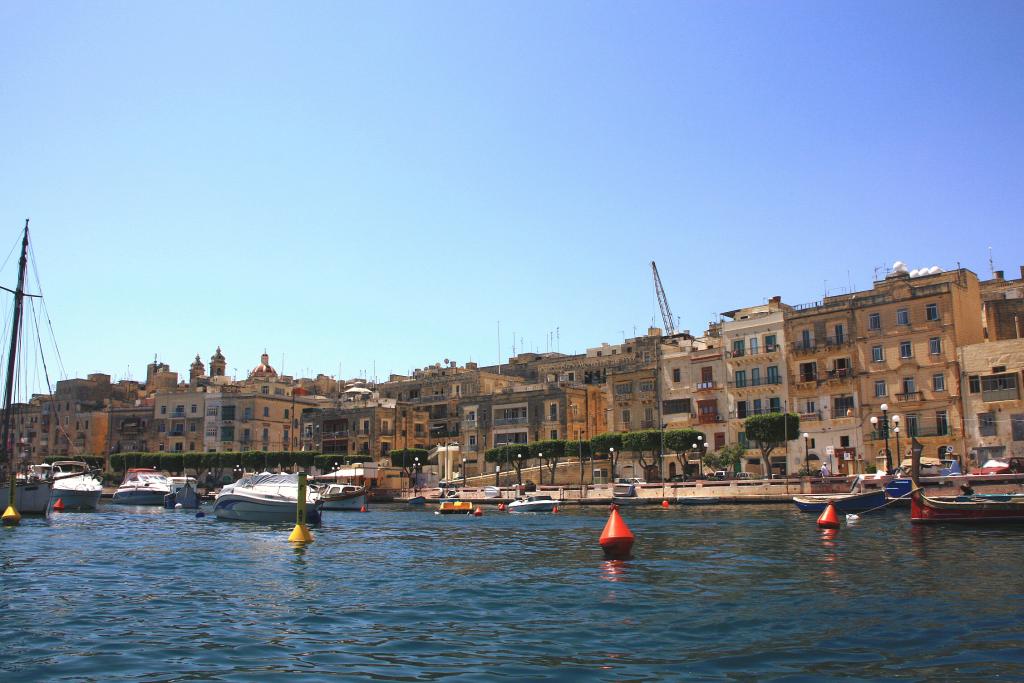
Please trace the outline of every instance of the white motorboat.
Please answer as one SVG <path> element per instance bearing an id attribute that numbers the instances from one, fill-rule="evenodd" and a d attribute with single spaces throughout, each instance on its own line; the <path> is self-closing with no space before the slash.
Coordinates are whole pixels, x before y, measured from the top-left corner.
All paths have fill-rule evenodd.
<path id="1" fill-rule="evenodd" d="M 112 502 L 116 504 L 133 505 L 149 505 L 162 506 L 166 495 L 171 492 L 171 482 L 166 476 L 151 468 L 134 468 L 127 471 L 123 482 L 114 494 Z"/>
<path id="2" fill-rule="evenodd" d="M 44 515 L 48 512 L 52 487 L 52 483 L 40 468 L 50 469 L 45 466 L 34 466 L 28 477 L 19 476 L 16 480 L 15 491 L 15 509 L 21 514 L 40 514 Z M 10 489 L 8 480 L 2 480 L 0 484 L 0 507 L 6 507 L 9 500 Z"/>
<path id="3" fill-rule="evenodd" d="M 486 486 L 483 491 L 484 491 L 484 498 L 497 498 L 501 497 L 501 491 L 498 487 L 494 486 Z"/>
<path id="4" fill-rule="evenodd" d="M 359 511 L 366 503 L 366 491 L 365 487 L 344 483 L 330 483 L 320 492 L 321 509 L 336 511 Z"/>
<path id="5" fill-rule="evenodd" d="M 296 522 L 298 491 L 298 474 L 276 474 L 264 473 L 254 475 L 224 486 L 215 499 L 214 514 L 220 519 L 269 523 L 276 522 Z M 313 487 L 308 487 L 306 499 L 307 521 L 314 523 L 319 523 L 318 505 L 320 498 L 319 492 Z"/>
<path id="6" fill-rule="evenodd" d="M 527 494 L 526 496 L 508 504 L 508 512 L 552 512 L 557 505 L 557 501 L 547 494 Z"/>
<path id="7" fill-rule="evenodd" d="M 51 499 L 55 504 L 59 499 L 64 510 L 96 510 L 102 493 L 102 482 L 92 472 L 88 464 L 81 461 L 59 461 L 53 463 L 50 474 L 53 484 Z"/>

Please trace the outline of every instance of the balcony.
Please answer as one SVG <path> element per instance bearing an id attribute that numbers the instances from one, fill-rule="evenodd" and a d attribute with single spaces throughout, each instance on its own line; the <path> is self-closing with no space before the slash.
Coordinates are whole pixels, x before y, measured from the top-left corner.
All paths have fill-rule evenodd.
<path id="1" fill-rule="evenodd" d="M 806 413 L 802 413 L 799 415 L 801 422 L 814 421 L 818 421 L 822 420 L 820 411 L 816 411 L 814 412 Z"/>
<path id="2" fill-rule="evenodd" d="M 703 424 L 717 423 L 722 421 L 722 417 L 717 413 L 701 413 L 698 417 L 698 423 Z"/>
<path id="3" fill-rule="evenodd" d="M 854 341 L 852 337 L 844 335 L 812 340 L 808 342 L 798 341 L 791 344 L 792 351 L 798 353 L 809 353 L 820 350 L 839 348 L 851 345 Z"/>
<path id="4" fill-rule="evenodd" d="M 825 375 L 826 381 L 840 381 L 850 379 L 852 379 L 854 374 L 852 369 L 848 368 L 838 368 L 836 369 L 828 370 Z"/>
<path id="5" fill-rule="evenodd" d="M 770 386 L 779 385 L 783 382 L 781 376 L 774 376 L 776 377 L 754 378 L 737 382 L 729 382 L 729 386 L 737 389 L 754 388 L 762 386 Z"/>
<path id="6" fill-rule="evenodd" d="M 476 429 L 478 426 L 478 421 L 475 419 L 469 420 L 471 419 L 465 419 L 461 422 L 464 429 Z"/>
<path id="7" fill-rule="evenodd" d="M 640 429 L 655 429 L 655 422 L 652 420 L 645 420 L 640 423 Z"/>
<path id="8" fill-rule="evenodd" d="M 410 399 L 411 402 L 422 403 L 433 402 L 446 401 L 449 397 L 443 394 L 434 394 L 432 395 L 421 396 Z"/>
<path id="9" fill-rule="evenodd" d="M 895 395 L 898 402 L 917 402 L 923 400 L 923 392 L 919 391 L 913 391 L 909 392 L 899 393 Z"/>
<path id="10" fill-rule="evenodd" d="M 710 391 L 716 389 L 716 384 L 713 380 L 699 383 L 695 385 L 695 391 Z"/>
<path id="11" fill-rule="evenodd" d="M 734 350 L 726 350 L 725 354 L 727 358 L 730 358 L 737 362 L 742 362 L 746 360 L 756 361 L 781 350 L 780 345 L 777 344 L 754 349 Z"/>
<path id="12" fill-rule="evenodd" d="M 513 418 L 498 418 L 494 420 L 494 424 L 497 428 L 497 426 L 504 426 L 513 425 L 528 424 L 528 417 L 515 417 Z"/>
<path id="13" fill-rule="evenodd" d="M 800 373 L 795 381 L 798 383 L 807 383 L 816 382 L 818 378 L 817 372 L 811 372 L 809 373 Z"/>

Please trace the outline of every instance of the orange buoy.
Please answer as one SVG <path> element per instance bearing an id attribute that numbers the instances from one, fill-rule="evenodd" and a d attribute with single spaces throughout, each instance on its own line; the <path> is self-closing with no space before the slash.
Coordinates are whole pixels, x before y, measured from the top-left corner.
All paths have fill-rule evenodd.
<path id="1" fill-rule="evenodd" d="M 360 509 L 359 511 L 363 513 L 367 512 L 367 506 L 364 504 L 363 504 Z"/>
<path id="2" fill-rule="evenodd" d="M 829 502 L 827 506 L 817 520 L 818 526 L 824 528 L 837 529 L 841 526 L 833 503 Z"/>
<path id="3" fill-rule="evenodd" d="M 616 508 L 612 510 L 599 540 L 601 546 L 606 556 L 612 559 L 628 557 L 634 542 L 636 538 L 624 521 Z"/>
<path id="4" fill-rule="evenodd" d="M 614 511 L 619 509 L 619 507 L 616 503 L 612 503 L 608 506 L 610 511 Z"/>
<path id="5" fill-rule="evenodd" d="M 479 505 L 477 506 L 473 513 L 474 516 L 478 517 L 483 516 L 483 512 Z"/>
<path id="6" fill-rule="evenodd" d="M 556 504 L 554 507 L 553 505 L 552 513 L 558 513 L 559 511 L 559 510 Z"/>
<path id="7" fill-rule="evenodd" d="M 504 503 L 499 503 L 498 506 L 498 510 L 501 511 L 505 511 L 506 509 L 506 504 Z"/>
<path id="8" fill-rule="evenodd" d="M 63 511 L 65 508 L 61 498 L 58 498 L 54 504 L 52 509 L 55 511 Z"/>
<path id="9" fill-rule="evenodd" d="M 664 499 L 661 503 L 661 507 L 666 509 L 670 507 L 670 505 L 669 501 L 665 500 Z"/>

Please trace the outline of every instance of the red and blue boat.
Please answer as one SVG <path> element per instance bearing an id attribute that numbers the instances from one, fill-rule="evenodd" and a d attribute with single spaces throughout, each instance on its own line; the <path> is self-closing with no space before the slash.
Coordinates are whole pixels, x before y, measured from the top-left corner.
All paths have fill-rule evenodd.
<path id="1" fill-rule="evenodd" d="M 919 483 L 920 465 L 920 451 L 914 450 L 911 477 L 913 483 L 911 495 L 911 523 L 991 523 L 1024 522 L 1024 494 L 977 494 L 970 492 L 955 497 L 930 497 L 925 495 Z"/>

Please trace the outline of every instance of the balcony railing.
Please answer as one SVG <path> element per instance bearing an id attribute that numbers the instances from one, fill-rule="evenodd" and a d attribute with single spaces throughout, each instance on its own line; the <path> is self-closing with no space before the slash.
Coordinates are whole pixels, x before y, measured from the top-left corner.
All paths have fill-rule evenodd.
<path id="1" fill-rule="evenodd" d="M 746 388 L 769 385 L 778 385 L 782 383 L 781 375 L 776 377 L 754 378 L 747 380 L 743 380 L 739 382 L 733 381 L 728 384 L 735 388 Z"/>
<path id="2" fill-rule="evenodd" d="M 410 399 L 413 402 L 423 403 L 424 402 L 434 402 L 446 400 L 450 397 L 443 394 L 435 394 L 433 395 L 429 395 L 421 396 Z"/>
<path id="3" fill-rule="evenodd" d="M 799 352 L 813 351 L 814 350 L 840 347 L 852 344 L 854 338 L 844 335 L 840 337 L 836 336 L 812 340 L 808 342 L 801 341 L 793 342 L 791 346 L 792 350 Z"/>
<path id="4" fill-rule="evenodd" d="M 852 369 L 846 368 L 838 368 L 836 369 L 828 370 L 826 374 L 826 379 L 831 380 L 853 378 L 853 373 Z"/>
<path id="5" fill-rule="evenodd" d="M 815 372 L 813 373 L 802 373 L 799 375 L 798 382 L 812 382 L 817 381 L 817 373 Z"/>
<path id="6" fill-rule="evenodd" d="M 911 392 L 897 393 L 896 398 L 898 402 L 906 402 L 923 401 L 923 392 L 919 391 L 913 391 Z"/>
<path id="7" fill-rule="evenodd" d="M 821 421 L 821 411 L 815 411 L 808 413 L 800 413 L 800 421 Z"/>
<path id="8" fill-rule="evenodd" d="M 716 388 L 716 384 L 713 380 L 699 383 L 695 385 L 695 390 L 700 391 L 712 390 Z"/>
<path id="9" fill-rule="evenodd" d="M 769 354 L 780 350 L 780 345 L 775 344 L 753 349 L 734 349 L 726 351 L 726 356 L 734 358 L 756 356 Z"/>
<path id="10" fill-rule="evenodd" d="M 494 426 L 502 426 L 524 424 L 528 423 L 528 417 L 515 417 L 513 418 L 498 418 L 494 420 Z"/>
<path id="11" fill-rule="evenodd" d="M 745 418 L 757 415 L 762 415 L 781 412 L 781 407 L 776 408 L 768 407 L 764 407 L 762 408 L 749 408 L 745 410 L 736 410 L 731 412 L 730 416 L 737 419 L 745 419 Z"/>
<path id="12" fill-rule="evenodd" d="M 478 425 L 478 421 L 475 419 L 464 419 L 462 422 L 463 427 L 467 429 L 476 429 Z"/>
<path id="13" fill-rule="evenodd" d="M 702 424 L 716 423 L 722 421 L 722 417 L 717 413 L 701 413 L 698 417 L 698 422 Z"/>

